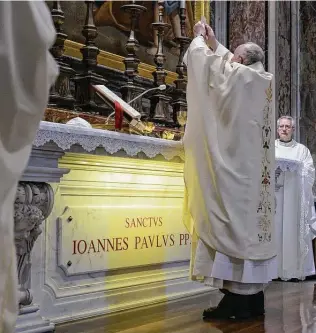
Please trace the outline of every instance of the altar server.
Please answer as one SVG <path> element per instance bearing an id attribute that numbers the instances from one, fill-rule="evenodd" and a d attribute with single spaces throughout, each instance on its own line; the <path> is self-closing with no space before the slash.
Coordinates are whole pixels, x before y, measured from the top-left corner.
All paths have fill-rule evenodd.
<path id="1" fill-rule="evenodd" d="M 17 312 L 17 281 L 14 236 L 14 203 L 18 182 L 28 161 L 33 141 L 48 100 L 49 90 L 58 73 L 58 68 L 49 51 L 55 39 L 55 31 L 49 11 L 44 2 L 34 1 L 5 1 L 0 3 L 0 20 L 1 24 L 0 35 L 0 132 L 0 244 L 0 333 L 15 333 L 15 324 Z"/>
<path id="2" fill-rule="evenodd" d="M 315 212 L 313 192 L 312 190 L 315 178 L 315 170 L 311 153 L 307 147 L 295 141 L 293 138 L 295 127 L 294 119 L 289 116 L 284 116 L 277 120 L 277 131 L 279 139 L 275 141 L 275 150 L 276 158 L 284 162 L 296 161 L 301 163 L 299 168 L 293 172 L 297 173 L 297 182 L 292 182 L 291 173 L 289 178 L 285 176 L 283 182 L 282 191 L 276 192 L 278 207 L 276 219 L 277 235 L 278 261 L 278 276 L 283 280 L 289 280 L 293 279 L 304 280 L 306 276 L 315 275 L 315 268 L 312 241 L 313 237 L 311 226 L 315 229 Z M 281 200 L 280 195 L 286 196 L 287 200 Z M 303 206 L 297 202 L 303 202 Z"/>
<path id="3" fill-rule="evenodd" d="M 264 286 L 276 276 L 277 268 L 274 228 L 274 111 L 272 105 L 272 74 L 265 72 L 263 64 L 264 58 L 263 50 L 254 43 L 241 44 L 233 54 L 217 42 L 213 30 L 204 23 L 199 22 L 194 26 L 195 36 L 184 58 L 188 71 L 187 99 L 188 105 L 188 118 L 184 137 L 185 159 L 184 175 L 186 188 L 184 211 L 184 222 L 192 236 L 191 274 L 193 279 L 199 280 L 211 286 L 220 288 L 225 295 L 217 308 L 206 309 L 203 314 L 204 318 L 227 318 L 244 319 L 264 314 Z"/>

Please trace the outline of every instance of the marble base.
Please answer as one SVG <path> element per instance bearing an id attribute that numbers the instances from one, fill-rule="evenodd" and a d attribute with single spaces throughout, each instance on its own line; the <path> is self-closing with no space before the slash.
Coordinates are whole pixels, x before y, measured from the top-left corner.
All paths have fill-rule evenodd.
<path id="1" fill-rule="evenodd" d="M 70 126 L 42 122 L 35 141 L 31 157 L 23 181 L 50 182 L 54 196 L 54 206 L 52 212 L 42 224 L 42 233 L 35 243 L 31 255 L 32 268 L 30 282 L 34 302 L 39 304 L 40 312 L 20 315 L 16 332 L 48 332 L 56 324 L 102 315 L 112 315 L 119 312 L 162 303 L 168 308 L 173 301 L 211 292 L 211 288 L 189 281 L 190 255 L 190 238 L 182 222 L 182 210 L 184 189 L 183 176 L 183 163 L 184 153 L 180 142 L 171 141 L 92 129 L 82 129 Z M 42 317 L 48 318 L 51 322 L 43 320 Z"/>
<path id="2" fill-rule="evenodd" d="M 58 160 L 65 154 L 61 151 L 56 151 L 54 147 L 52 149 L 49 144 L 45 149 L 33 148 L 31 154 L 27 167 L 20 181 L 36 182 L 53 183 L 58 183 L 61 177 L 65 174 L 70 171 L 66 169 L 62 169 L 58 167 Z"/>
<path id="3" fill-rule="evenodd" d="M 86 318 L 103 315 L 112 315 L 118 312 L 163 303 L 168 307 L 171 301 L 188 298 L 211 291 L 212 289 L 196 282 L 189 281 L 190 249 L 188 235 L 182 222 L 183 180 L 183 163 L 156 159 L 145 159 L 72 153 L 66 153 L 59 161 L 59 167 L 69 169 L 69 173 L 62 178 L 59 184 L 52 184 L 55 202 L 53 210 L 43 226 L 43 232 L 34 246 L 32 253 L 32 289 L 35 302 L 40 304 L 40 314 L 56 324 Z M 125 250 L 121 250 L 126 244 L 121 242 L 112 248 L 107 241 L 106 250 L 99 246 L 104 239 L 112 240 L 121 238 L 129 245 Z M 90 244 L 83 252 L 83 242 Z M 139 225 L 132 224 L 135 220 L 140 221 Z M 91 249 L 96 246 L 95 251 Z"/>
<path id="4" fill-rule="evenodd" d="M 22 308 L 19 313 L 17 320 L 16 327 L 16 333 L 39 333 L 54 332 L 56 326 L 48 320 L 43 318 L 40 314 L 38 305 L 31 305 Z"/>

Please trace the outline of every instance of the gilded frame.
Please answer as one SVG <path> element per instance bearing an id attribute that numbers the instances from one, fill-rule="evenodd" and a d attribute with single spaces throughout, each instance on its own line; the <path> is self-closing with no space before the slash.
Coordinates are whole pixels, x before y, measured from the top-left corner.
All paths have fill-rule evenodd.
<path id="1" fill-rule="evenodd" d="M 98 57 L 98 64 L 117 70 L 124 71 L 125 67 L 123 61 L 125 57 L 108 52 L 104 50 L 100 50 Z M 210 0 L 192 0 L 195 1 L 194 12 L 194 20 L 195 22 L 199 21 L 202 16 L 204 16 L 207 22 L 210 22 Z M 78 43 L 71 40 L 65 40 L 65 55 L 81 59 L 82 57 L 80 50 L 83 44 Z M 152 73 L 155 69 L 155 67 L 151 65 L 141 62 L 138 69 L 140 76 L 145 78 L 152 79 Z M 177 75 L 175 72 L 167 71 L 166 84 L 172 84 L 177 77 Z"/>
<path id="2" fill-rule="evenodd" d="M 193 0 L 195 1 L 194 18 L 195 23 L 197 23 L 203 15 L 206 19 L 206 22 L 210 23 L 210 2 L 211 0 L 206 1 L 204 0 L 201 1 L 197 0 Z"/>

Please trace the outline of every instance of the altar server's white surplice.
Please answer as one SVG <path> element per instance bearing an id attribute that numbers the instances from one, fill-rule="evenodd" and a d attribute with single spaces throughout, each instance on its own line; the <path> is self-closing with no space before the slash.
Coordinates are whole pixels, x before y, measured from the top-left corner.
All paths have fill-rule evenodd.
<path id="1" fill-rule="evenodd" d="M 312 191 L 315 177 L 315 170 L 312 157 L 307 147 L 293 140 L 286 143 L 276 139 L 275 143 L 276 165 L 281 173 L 277 173 L 277 177 L 276 196 L 277 200 L 276 217 L 278 260 L 278 276 L 285 280 L 293 278 L 303 279 L 307 276 L 315 274 L 315 268 L 312 244 L 313 234 L 310 227 L 315 223 L 315 214 L 314 199 Z"/>
<path id="2" fill-rule="evenodd" d="M 50 87 L 58 73 L 58 68 L 49 51 L 55 39 L 55 31 L 50 14 L 44 2 L 36 1 L 1 1 L 0 6 L 0 97 L 0 217 L 0 333 L 15 333 L 15 323 L 17 312 L 17 282 L 15 254 L 13 208 L 18 182 L 27 163 L 35 135 L 46 106 Z"/>
<path id="3" fill-rule="evenodd" d="M 192 237 L 192 278 L 200 278 L 216 287 L 221 287 L 221 281 L 216 279 L 246 283 L 266 283 L 276 276 L 276 251 L 274 229 L 274 113 L 272 105 L 272 75 L 264 71 L 263 65 L 259 62 L 249 66 L 228 62 L 232 54 L 220 44 L 215 53 L 207 47 L 202 37 L 196 37 L 191 44 L 185 56 L 188 72 L 187 100 L 188 104 L 188 118 L 184 137 L 185 159 L 185 181 L 186 187 L 184 211 L 184 221 Z"/>

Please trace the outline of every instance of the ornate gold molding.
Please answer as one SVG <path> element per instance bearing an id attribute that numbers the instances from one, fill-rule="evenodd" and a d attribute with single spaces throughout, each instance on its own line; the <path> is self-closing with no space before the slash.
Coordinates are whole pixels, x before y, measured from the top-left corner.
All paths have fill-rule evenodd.
<path id="1" fill-rule="evenodd" d="M 206 22 L 210 23 L 210 0 L 206 1 L 202 0 L 203 1 L 197 0 L 195 1 L 194 14 L 194 19 L 195 23 L 199 21 L 203 15 L 206 19 Z"/>
<path id="2" fill-rule="evenodd" d="M 124 72 L 125 68 L 123 61 L 124 57 L 102 50 L 101 49 L 98 58 L 98 64 L 114 69 L 119 70 Z M 80 50 L 83 46 L 83 44 L 75 42 L 70 40 L 65 40 L 65 55 L 70 56 L 76 58 L 82 59 L 82 55 Z M 144 63 L 139 63 L 139 75 L 144 78 L 153 79 L 152 72 L 155 71 L 155 67 L 151 65 Z M 177 77 L 177 75 L 175 72 L 167 71 L 166 84 L 172 84 Z"/>

